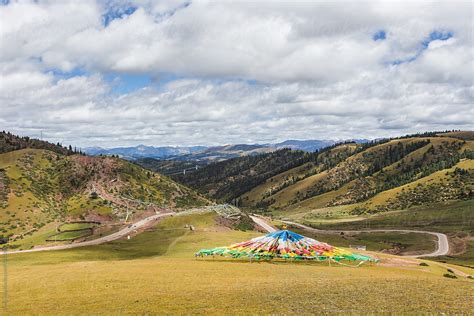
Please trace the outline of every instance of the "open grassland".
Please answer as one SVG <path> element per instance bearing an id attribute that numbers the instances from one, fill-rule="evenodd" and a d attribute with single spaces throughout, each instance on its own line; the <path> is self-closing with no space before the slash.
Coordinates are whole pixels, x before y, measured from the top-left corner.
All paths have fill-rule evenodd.
<path id="1" fill-rule="evenodd" d="M 452 255 L 440 257 L 434 259 L 441 262 L 445 262 L 463 266 L 470 267 L 473 274 L 474 274 L 474 241 L 471 237 L 471 239 L 465 242 L 465 251 L 462 253 L 456 255 Z"/>
<path id="2" fill-rule="evenodd" d="M 319 314 L 350 313 L 364 314 L 369 313 L 431 313 L 468 314 L 472 307 L 472 281 L 465 279 L 453 280 L 441 277 L 434 267 L 397 268 L 378 266 L 364 266 L 357 269 L 339 266 L 283 263 L 279 264 L 202 260 L 183 258 L 160 257 L 151 259 L 116 261 L 79 262 L 58 264 L 53 267 L 46 265 L 23 267 L 10 267 L 9 272 L 9 313 L 19 315 L 38 314 L 65 314 L 69 315 L 84 314 L 154 314 L 158 313 L 195 314 L 266 314 L 275 313 L 302 314 L 315 313 Z"/>
<path id="3" fill-rule="evenodd" d="M 235 231 L 216 225 L 215 213 L 167 218 L 152 229 L 128 240 L 121 240 L 98 246 L 62 251 L 8 255 L 8 313 L 13 315 L 58 314 L 76 315 L 81 314 L 161 314 L 165 313 L 184 314 L 300 314 L 317 313 L 321 314 L 414 313 L 469 313 L 472 307 L 471 293 L 473 282 L 457 273 L 458 279 L 449 279 L 442 276 L 449 266 L 427 261 L 429 266 L 420 266 L 417 260 L 401 259 L 409 264 L 396 265 L 390 264 L 396 257 L 380 255 L 383 263 L 376 265 L 366 265 L 356 268 L 324 263 L 254 262 L 212 259 L 195 259 L 194 254 L 198 249 L 231 244 L 257 236 L 261 233 Z M 186 224 L 196 226 L 195 232 L 184 228 Z"/>
<path id="4" fill-rule="evenodd" d="M 37 245 L 42 245 L 47 244 L 47 239 L 51 236 L 57 233 L 57 229 L 58 223 L 49 223 L 42 227 L 34 233 L 25 235 L 24 238 L 9 243 L 9 249 L 16 249 L 23 250 L 32 248 Z"/>

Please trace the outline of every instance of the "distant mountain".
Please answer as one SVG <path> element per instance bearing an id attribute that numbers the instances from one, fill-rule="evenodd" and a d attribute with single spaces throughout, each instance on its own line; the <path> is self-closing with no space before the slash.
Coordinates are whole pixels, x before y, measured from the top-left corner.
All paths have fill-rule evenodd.
<path id="1" fill-rule="evenodd" d="M 209 147 L 201 151 L 192 152 L 191 154 L 180 155 L 168 158 L 168 159 L 172 160 L 183 161 L 191 161 L 210 162 L 223 161 L 228 159 L 246 156 L 252 156 L 264 153 L 274 152 L 276 148 L 266 145 L 262 145 L 256 144 L 252 145 L 244 144 L 237 144 L 235 145 L 227 145 L 221 146 Z"/>
<path id="2" fill-rule="evenodd" d="M 313 152 L 318 150 L 322 148 L 334 145 L 337 142 L 333 140 L 287 140 L 280 143 L 269 145 L 276 148 L 277 149 L 288 148 L 310 152 Z"/>
<path id="3" fill-rule="evenodd" d="M 95 156 L 102 155 L 117 155 L 125 159 L 132 160 L 139 160 L 145 158 L 152 158 L 162 160 L 191 161 L 209 162 L 220 161 L 238 157 L 267 153 L 277 150 L 286 148 L 308 152 L 313 152 L 326 147 L 334 145 L 337 142 L 333 140 L 286 140 L 286 141 L 274 144 L 270 143 L 266 144 L 232 144 L 220 146 L 202 146 L 180 147 L 167 146 L 163 147 L 157 147 L 141 145 L 134 147 L 123 147 L 106 149 L 98 147 L 90 147 L 84 149 L 85 153 Z M 350 140 L 358 143 L 363 143 L 369 141 L 364 139 L 359 139 L 355 140 Z"/>
<path id="4" fill-rule="evenodd" d="M 202 146 L 180 147 L 167 146 L 163 147 L 157 147 L 141 145 L 133 147 L 123 147 L 113 148 L 107 149 L 99 147 L 90 147 L 83 149 L 86 154 L 95 156 L 102 155 L 117 155 L 125 159 L 130 160 L 134 160 L 142 158 L 148 158 L 165 159 L 171 157 L 184 155 L 193 153 L 193 152 L 205 150 L 208 147 Z"/>

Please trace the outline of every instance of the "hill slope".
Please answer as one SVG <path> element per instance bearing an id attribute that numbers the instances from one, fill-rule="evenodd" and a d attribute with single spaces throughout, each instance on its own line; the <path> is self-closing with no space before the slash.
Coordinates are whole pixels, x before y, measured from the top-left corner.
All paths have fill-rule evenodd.
<path id="1" fill-rule="evenodd" d="M 255 156 L 248 156 L 231 159 L 207 166 L 192 173 L 184 175 L 177 175 L 173 178 L 186 185 L 195 188 L 200 192 L 208 194 L 210 197 L 221 200 L 229 201 L 239 196 L 272 176 L 285 171 L 301 164 L 310 159 L 310 154 L 299 151 L 293 151 L 289 149 L 283 149 L 274 152 Z"/>
<path id="2" fill-rule="evenodd" d="M 0 154 L 0 228 L 3 235 L 20 238 L 25 234 L 31 234 L 50 222 L 59 222 L 69 219 L 87 219 L 114 221 L 127 219 L 145 212 L 153 212 L 163 207 L 176 209 L 207 204 L 207 200 L 201 197 L 191 190 L 174 182 L 168 178 L 151 172 L 121 159 L 108 157 L 90 157 L 78 155 L 65 156 L 48 150 L 32 149 L 24 149 Z"/>
<path id="3" fill-rule="evenodd" d="M 251 161 L 247 158 L 238 158 L 208 166 L 190 175 L 178 175 L 176 179 L 214 198 L 227 200 L 236 199 L 244 206 L 289 210 L 297 208 L 309 209 L 341 206 L 360 207 L 364 201 L 370 202 L 380 194 L 393 197 L 384 199 L 377 207 L 364 205 L 363 212 L 380 211 L 439 201 L 441 197 L 455 199 L 472 198 L 474 187 L 472 183 L 473 174 L 472 160 L 474 156 L 474 141 L 470 140 L 471 132 L 434 133 L 434 132 L 394 139 L 389 139 L 363 144 L 350 143 L 336 145 L 314 153 L 301 154 L 289 151 L 257 156 Z M 443 172 L 451 175 L 442 176 L 449 185 L 437 186 L 437 194 L 420 196 L 409 203 L 395 202 L 398 198 L 391 195 L 398 193 L 397 188 L 413 183 L 421 187 L 435 189 L 431 183 L 419 180 L 428 176 L 439 177 Z M 402 201 L 408 199 L 401 196 Z"/>

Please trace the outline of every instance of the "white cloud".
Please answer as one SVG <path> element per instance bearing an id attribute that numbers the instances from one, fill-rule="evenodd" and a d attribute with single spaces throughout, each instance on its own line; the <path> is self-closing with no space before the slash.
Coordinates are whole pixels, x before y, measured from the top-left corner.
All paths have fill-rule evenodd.
<path id="1" fill-rule="evenodd" d="M 6 129 L 33 136 L 41 130 L 52 139 L 80 145 L 173 144 L 209 144 L 282 140 L 286 138 L 334 138 L 377 137 L 424 130 L 454 128 L 473 129 L 472 2 L 397 2 L 393 1 L 337 2 L 227 2 L 195 1 L 187 7 L 182 1 L 114 1 L 102 2 L 65 0 L 60 2 L 42 1 L 38 3 L 23 1 L 0 7 L 0 124 Z M 154 82 L 148 87 L 126 94 L 111 93 L 112 83 L 104 79 L 109 72 L 120 74 L 144 74 L 156 79 L 167 73 L 183 77 L 165 85 Z M 413 56 L 419 52 L 422 42 L 435 30 L 453 32 L 453 39 L 434 41 L 413 61 L 390 67 L 388 62 Z M 102 24 L 102 16 L 106 10 L 136 6 L 134 13 L 111 21 L 107 27 Z M 86 74 L 60 77 L 54 71 L 69 72 L 78 68 L 85 70 Z M 388 35 L 385 40 L 373 41 L 371 36 L 381 29 Z"/>

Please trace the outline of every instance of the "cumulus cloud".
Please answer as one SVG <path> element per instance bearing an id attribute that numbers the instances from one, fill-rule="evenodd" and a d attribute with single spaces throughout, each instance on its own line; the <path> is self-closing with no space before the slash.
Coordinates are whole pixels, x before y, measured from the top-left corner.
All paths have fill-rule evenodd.
<path id="1" fill-rule="evenodd" d="M 41 1 L 14 1 L 0 7 L 0 123 L 5 128 L 21 134 L 37 135 L 41 131 L 52 140 L 84 146 L 93 145 L 111 146 L 138 144 L 212 144 L 274 141 L 289 138 L 328 138 L 379 137 L 433 129 L 473 129 L 473 104 L 472 2 L 397 2 L 393 1 L 335 2 L 287 2 L 145 1 L 63 1 L 59 2 Z M 115 80 L 129 74 L 151 77 L 150 84 L 126 93 L 114 91 Z M 432 34 L 450 34 L 449 38 L 431 38 Z"/>

